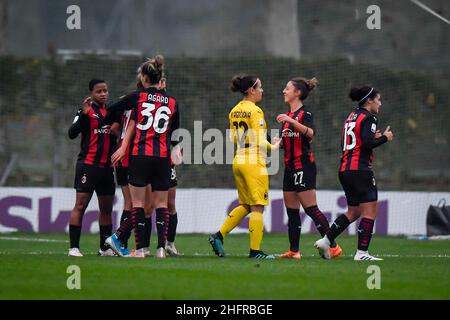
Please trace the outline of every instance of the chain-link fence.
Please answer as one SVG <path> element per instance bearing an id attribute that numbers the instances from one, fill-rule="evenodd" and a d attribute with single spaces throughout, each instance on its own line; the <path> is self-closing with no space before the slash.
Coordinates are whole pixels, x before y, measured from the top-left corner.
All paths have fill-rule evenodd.
<path id="1" fill-rule="evenodd" d="M 295 76 L 316 77 L 320 84 L 305 102 L 314 112 L 317 131 L 313 146 L 318 167 L 318 189 L 338 189 L 337 172 L 340 153 L 340 136 L 342 123 L 355 104 L 347 98 L 350 85 L 369 83 L 381 90 L 383 104 L 379 117 L 380 129 L 390 125 L 396 136 L 396 140 L 375 151 L 375 168 L 381 188 L 385 190 L 445 190 L 450 185 L 450 150 L 449 146 L 450 128 L 446 123 L 450 116 L 450 79 L 444 75 L 431 75 L 410 71 L 394 71 L 388 68 L 367 64 L 352 64 L 342 59 L 306 60 L 271 58 L 167 58 L 168 89 L 180 102 L 181 126 L 194 133 L 194 121 L 202 121 L 202 129 L 216 128 L 224 132 L 228 127 L 228 112 L 241 97 L 229 91 L 230 78 L 236 73 L 245 72 L 258 75 L 262 80 L 265 95 L 260 105 L 264 111 L 269 128 L 277 128 L 276 115 L 289 109 L 283 102 L 282 90 L 289 79 Z M 132 89 L 135 83 L 135 71 L 142 59 L 105 56 L 80 56 L 71 60 L 28 59 L 0 58 L 0 111 L 1 119 L 0 162 L 5 186 L 72 186 L 75 164 L 80 142 L 68 140 L 67 132 L 75 112 L 88 92 L 88 80 L 94 77 L 104 78 L 110 87 L 110 102 Z M 179 166 L 179 187 L 234 187 L 230 165 L 223 164 L 207 165 L 203 163 Z M 282 173 L 271 177 L 271 188 L 281 188 Z M 204 141 L 203 147 L 211 143 Z"/>
<path id="2" fill-rule="evenodd" d="M 340 189 L 337 174 L 340 152 L 340 132 L 343 121 L 354 105 L 347 96 L 351 84 L 371 84 L 381 91 L 383 105 L 379 117 L 380 129 L 390 125 L 395 135 L 395 141 L 375 150 L 375 170 L 381 190 L 448 190 L 450 183 L 450 128 L 447 124 L 450 114 L 450 29 L 447 24 L 411 1 L 379 1 L 381 30 L 370 30 L 365 26 L 371 1 L 297 1 L 293 0 L 271 1 L 219 1 L 193 0 L 189 5 L 180 0 L 167 3 L 157 0 L 150 5 L 145 1 L 74 1 L 82 9 L 82 32 L 70 32 L 65 29 L 65 9 L 72 1 L 45 2 L 12 1 L 0 0 L 1 33 L 0 80 L 0 186 L 72 186 L 75 160 L 79 149 L 79 141 L 69 141 L 67 135 L 74 113 L 88 93 L 87 84 L 91 78 L 104 78 L 110 87 L 110 102 L 134 88 L 136 67 L 145 59 L 141 52 L 160 52 L 167 56 L 168 89 L 180 102 L 182 127 L 193 133 L 194 121 L 202 121 L 202 129 L 216 128 L 224 132 L 228 125 L 228 113 L 240 97 L 229 90 L 230 79 L 234 74 L 244 72 L 258 75 L 263 82 L 264 96 L 261 103 L 269 128 L 278 128 L 275 117 L 289 108 L 283 103 L 282 90 L 289 79 L 296 76 L 316 77 L 320 84 L 305 102 L 314 112 L 317 131 L 313 146 L 317 162 L 319 189 Z M 234 187 L 230 165 L 184 164 L 178 170 L 180 187 Z M 440 16 L 450 16 L 450 3 L 443 0 L 429 0 L 425 3 Z M 282 173 L 271 177 L 271 188 L 281 188 Z M 86 49 L 110 49 L 108 54 L 85 54 Z M 117 55 L 117 47 L 134 50 L 134 55 Z M 13 27 L 19 21 L 27 21 L 19 28 Z"/>

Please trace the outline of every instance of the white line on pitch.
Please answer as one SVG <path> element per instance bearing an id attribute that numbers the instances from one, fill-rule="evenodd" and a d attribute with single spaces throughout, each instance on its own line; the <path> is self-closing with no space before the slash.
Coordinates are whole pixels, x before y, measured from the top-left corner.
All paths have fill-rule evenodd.
<path id="1" fill-rule="evenodd" d="M 0 240 L 17 241 L 21 241 L 40 242 L 48 242 L 63 243 L 67 243 L 70 241 L 66 240 L 57 240 L 51 239 L 35 238 L 31 238 L 13 237 L 8 237 L 0 236 Z"/>
<path id="2" fill-rule="evenodd" d="M 450 254 L 425 255 L 413 255 L 391 254 L 380 254 L 375 256 L 378 256 L 376 257 L 397 258 L 450 258 Z M 194 256 L 205 257 L 212 257 L 215 255 L 213 254 L 195 253 L 191 254 Z M 246 254 L 235 254 L 231 255 L 227 255 L 230 257 L 240 257 L 249 256 Z M 319 255 L 311 254 L 307 255 L 302 255 L 302 257 L 319 257 Z M 355 255 L 351 254 L 344 254 L 340 256 L 343 257 L 352 257 Z M 275 254 L 275 258 L 280 256 Z"/>

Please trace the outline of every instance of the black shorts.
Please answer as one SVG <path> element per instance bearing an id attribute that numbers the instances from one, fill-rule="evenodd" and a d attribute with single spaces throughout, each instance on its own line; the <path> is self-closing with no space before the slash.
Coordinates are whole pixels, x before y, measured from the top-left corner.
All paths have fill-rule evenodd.
<path id="1" fill-rule="evenodd" d="M 128 167 L 117 166 L 115 167 L 116 179 L 117 185 L 122 186 L 128 186 Z"/>
<path id="2" fill-rule="evenodd" d="M 291 192 L 293 191 L 297 192 L 301 192 L 309 190 L 316 189 L 316 176 L 317 172 L 316 165 L 313 163 L 301 169 L 295 169 L 285 168 L 284 172 L 283 185 L 283 191 L 287 192 Z"/>
<path id="3" fill-rule="evenodd" d="M 105 168 L 101 168 L 81 163 L 77 163 L 74 183 L 74 187 L 76 190 L 76 192 L 91 193 L 96 192 L 97 196 L 110 195 L 114 195 L 115 191 L 114 172 L 112 167 Z"/>
<path id="4" fill-rule="evenodd" d="M 152 186 L 152 191 L 168 191 L 170 184 L 170 165 L 169 158 L 156 157 L 152 156 L 130 156 L 129 173 L 129 184 L 138 187 L 143 187 L 149 184 Z"/>
<path id="5" fill-rule="evenodd" d="M 345 171 L 339 172 L 339 179 L 342 186 L 344 190 L 348 206 L 359 206 L 360 203 L 372 202 L 378 200 L 378 194 L 375 177 L 372 171 L 358 170 L 352 171 Z"/>
<path id="6" fill-rule="evenodd" d="M 177 186 L 177 179 L 175 166 L 174 165 L 170 167 L 170 181 L 169 188 L 173 188 Z"/>

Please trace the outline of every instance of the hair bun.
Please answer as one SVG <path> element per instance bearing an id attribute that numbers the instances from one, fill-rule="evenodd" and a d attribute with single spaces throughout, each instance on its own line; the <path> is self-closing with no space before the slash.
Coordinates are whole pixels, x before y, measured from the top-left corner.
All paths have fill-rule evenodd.
<path id="1" fill-rule="evenodd" d="M 154 64 L 155 68 L 159 69 L 161 70 L 164 64 L 164 57 L 162 55 L 158 54 L 154 57 Z"/>
<path id="2" fill-rule="evenodd" d="M 237 92 L 238 91 L 242 93 L 242 94 L 246 94 L 249 88 L 250 88 L 255 85 L 258 78 L 257 76 L 247 75 L 243 74 L 239 74 L 234 76 L 231 81 L 231 87 L 230 87 L 233 92 Z"/>
<path id="3" fill-rule="evenodd" d="M 361 89 L 358 87 L 352 87 L 350 90 L 349 96 L 352 101 L 358 101 L 364 96 L 361 93 Z"/>
<path id="4" fill-rule="evenodd" d="M 317 86 L 318 82 L 318 81 L 314 76 L 312 79 L 306 80 L 307 87 L 311 90 L 312 90 Z"/>
<path id="5" fill-rule="evenodd" d="M 234 93 L 235 92 L 241 91 L 241 87 L 240 89 L 242 79 L 242 75 L 237 75 L 233 77 L 231 81 L 231 89 Z"/>
<path id="6" fill-rule="evenodd" d="M 148 58 L 147 61 L 142 64 L 138 70 L 140 69 L 142 74 L 148 76 L 150 81 L 150 83 L 155 84 L 159 82 L 164 73 L 164 57 L 159 54 L 152 58 Z"/>
<path id="7" fill-rule="evenodd" d="M 353 101 L 357 101 L 360 106 L 364 104 L 367 98 L 368 99 L 374 99 L 374 98 L 379 92 L 377 89 L 369 85 L 364 85 L 360 86 L 355 86 L 351 88 L 349 94 L 349 98 Z"/>

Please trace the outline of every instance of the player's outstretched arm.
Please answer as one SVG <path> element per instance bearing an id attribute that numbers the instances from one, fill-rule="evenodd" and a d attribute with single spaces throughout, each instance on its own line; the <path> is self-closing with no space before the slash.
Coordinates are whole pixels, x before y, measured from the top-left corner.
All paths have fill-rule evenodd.
<path id="1" fill-rule="evenodd" d="M 267 138 L 267 131 L 265 127 L 264 115 L 263 114 L 258 112 L 253 112 L 251 118 L 251 131 L 252 129 L 255 135 L 257 145 L 261 148 L 268 151 L 271 150 L 275 150 L 279 149 L 281 142 L 281 140 L 277 141 L 273 144 L 268 141 Z"/>
<path id="2" fill-rule="evenodd" d="M 130 120 L 125 136 L 120 147 L 115 151 L 111 157 L 111 161 L 114 166 L 117 162 L 122 160 L 125 156 L 129 145 L 135 133 L 135 120 Z"/>
<path id="3" fill-rule="evenodd" d="M 125 110 L 133 109 L 136 106 L 137 102 L 137 94 L 138 93 L 134 92 L 133 93 L 120 97 L 120 99 L 116 102 L 107 107 L 107 112 L 106 116 L 104 120 L 104 123 L 108 125 L 112 125 L 113 122 L 116 121 L 117 115 L 122 115 Z"/>
<path id="4" fill-rule="evenodd" d="M 120 123 L 114 122 L 111 126 L 111 132 L 117 137 L 119 137 L 121 133 L 120 127 Z"/>
<path id="5" fill-rule="evenodd" d="M 314 135 L 314 130 L 311 128 L 305 125 L 300 123 L 294 119 L 285 114 L 279 114 L 277 117 L 277 121 L 280 123 L 284 122 L 288 122 L 292 124 L 301 134 L 312 140 Z"/>

